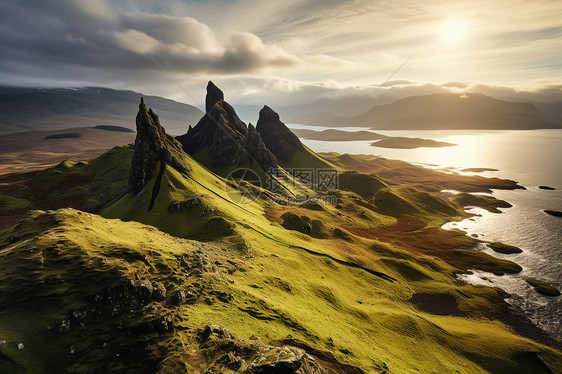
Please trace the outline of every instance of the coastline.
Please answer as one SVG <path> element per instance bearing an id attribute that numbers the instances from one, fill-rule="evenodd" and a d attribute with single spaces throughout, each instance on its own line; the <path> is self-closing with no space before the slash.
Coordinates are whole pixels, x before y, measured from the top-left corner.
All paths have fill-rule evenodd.
<path id="1" fill-rule="evenodd" d="M 489 315 L 490 318 L 499 320 L 510 326 L 521 335 L 536 340 L 553 347 L 560 348 L 562 343 L 553 334 L 531 318 L 528 310 L 525 310 L 521 304 L 513 301 L 515 295 L 502 287 L 492 284 L 483 284 L 466 281 L 456 275 L 456 280 L 461 284 L 468 284 L 479 287 L 501 287 L 505 297 L 494 301 L 500 309 Z M 473 194 L 463 193 L 461 195 L 469 195 L 474 198 L 483 196 L 492 202 L 491 206 L 481 206 L 482 210 L 476 213 L 470 208 L 475 200 L 466 200 L 465 208 L 470 217 L 465 217 L 447 222 L 441 226 L 457 233 L 466 222 L 474 223 L 483 214 L 493 217 L 509 215 L 512 204 L 504 196 L 497 196 L 498 192 L 502 191 L 502 195 L 506 195 L 514 191 L 521 193 L 528 192 L 525 188 L 517 183 L 508 186 L 498 183 L 499 189 L 489 185 L 487 191 L 481 191 L 481 186 L 475 185 L 462 185 L 466 190 L 470 190 Z M 374 160 L 379 160 L 382 165 L 390 169 L 398 166 L 403 173 L 406 165 L 411 165 L 407 170 L 415 174 L 412 170 L 422 172 L 427 179 L 427 174 L 434 176 L 441 174 L 447 179 L 457 179 L 455 174 L 447 173 L 423 166 L 414 166 L 403 161 L 383 159 L 379 157 L 367 155 L 341 155 L 331 152 L 322 154 L 331 161 L 338 159 L 346 162 L 340 162 L 363 172 L 379 172 L 387 178 L 392 175 L 388 170 L 368 164 Z M 514 255 L 501 254 L 489 248 L 485 251 L 476 247 L 480 244 L 486 243 L 490 238 L 483 239 L 482 235 L 475 231 L 463 230 L 465 237 L 473 241 L 472 250 L 487 254 L 495 259 L 513 261 Z M 476 172 L 466 172 L 455 182 L 457 183 L 464 178 L 471 178 L 475 177 L 481 182 L 491 178 L 478 176 Z M 523 277 L 519 274 L 497 276 L 488 271 L 486 278 L 499 277 Z M 410 181 L 416 180 L 412 175 L 400 175 L 402 179 Z M 479 173 L 490 173 L 492 168 L 478 168 Z M 459 272 L 459 274 L 469 274 L 473 271 L 469 268 Z M 542 298 L 547 297 L 537 293 L 536 298 Z M 497 184 L 499 178 L 494 178 Z M 525 272 L 525 267 L 521 270 Z"/>

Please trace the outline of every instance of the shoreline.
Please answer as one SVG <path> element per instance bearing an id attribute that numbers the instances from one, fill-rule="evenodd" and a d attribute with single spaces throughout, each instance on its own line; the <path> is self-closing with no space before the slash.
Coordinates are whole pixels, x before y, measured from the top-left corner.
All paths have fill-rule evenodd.
<path id="1" fill-rule="evenodd" d="M 496 285 L 491 284 L 485 286 L 463 281 L 455 275 L 456 281 L 472 285 L 478 287 L 499 287 L 505 294 L 505 298 L 495 301 L 501 305 L 501 313 L 492 314 L 490 317 L 499 320 L 508 325 L 523 336 L 542 342 L 556 348 L 562 348 L 562 342 L 538 324 L 533 322 L 525 312 L 523 308 L 515 303 L 511 303 L 505 300 L 519 295 L 511 293 Z M 493 199 L 492 202 L 501 203 L 496 207 L 491 207 L 481 206 L 481 208 L 487 210 L 486 213 L 492 216 L 503 213 L 509 215 L 509 209 L 502 212 L 503 208 L 507 208 L 512 206 L 508 199 L 505 201 L 492 196 L 493 193 L 502 190 L 506 192 L 522 191 L 527 190 L 517 183 L 507 186 L 502 186 L 502 188 L 495 188 L 492 186 L 485 192 L 491 194 L 485 198 Z M 352 160 L 353 158 L 364 159 L 371 161 L 375 159 L 380 160 L 384 158 L 368 155 L 343 155 L 332 152 L 324 154 L 329 155 L 328 160 L 347 156 L 347 164 L 361 168 L 363 172 L 372 172 L 377 173 L 376 168 L 368 169 L 366 165 L 356 160 Z M 472 216 L 449 221 L 441 226 L 442 227 L 452 223 L 457 223 L 465 221 L 469 222 L 479 215 L 469 212 L 465 212 Z M 390 168 L 395 167 L 412 164 L 404 161 L 383 159 Z M 473 239 L 478 243 L 486 243 L 478 233 L 478 239 L 473 238 L 474 233 L 463 230 L 465 237 Z M 425 172 L 434 175 L 435 172 L 442 172 L 435 169 L 423 166 L 418 167 L 423 168 Z M 496 256 L 491 253 L 491 257 L 502 261 L 506 256 Z M 471 185 L 472 193 L 478 192 L 479 188 Z M 454 230 L 459 231 L 460 227 L 455 227 L 447 228 L 448 231 Z M 481 172 L 492 171 L 492 168 L 482 168 Z M 490 180 L 492 178 L 477 175 L 476 177 Z M 470 178 L 475 176 L 466 175 L 462 175 L 463 178 Z M 454 178 L 455 176 L 447 173 L 447 178 Z M 467 271 L 459 272 L 465 274 L 471 270 L 467 268 Z M 479 252 L 484 253 L 481 249 L 474 249 Z M 472 194 L 471 197 L 482 196 Z M 469 193 L 462 192 L 465 196 Z M 502 208 L 502 211 L 496 208 Z M 492 272 L 486 272 L 492 275 Z"/>

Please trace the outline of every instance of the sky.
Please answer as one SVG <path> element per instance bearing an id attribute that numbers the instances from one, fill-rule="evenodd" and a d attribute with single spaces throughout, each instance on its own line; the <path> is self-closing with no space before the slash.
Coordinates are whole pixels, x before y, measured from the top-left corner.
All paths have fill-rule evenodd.
<path id="1" fill-rule="evenodd" d="M 478 0 L 464 1 L 270 0 L 182 0 L 139 1 L 125 0 L 1 0 L 0 6 L 0 85 L 56 87 L 102 86 L 164 96 L 193 105 L 202 106 L 206 81 L 211 80 L 224 90 L 229 102 L 253 105 L 271 103 L 278 106 L 344 96 L 397 97 L 436 92 L 478 91 L 497 97 L 547 101 L 562 100 L 562 1 L 532 0 Z"/>

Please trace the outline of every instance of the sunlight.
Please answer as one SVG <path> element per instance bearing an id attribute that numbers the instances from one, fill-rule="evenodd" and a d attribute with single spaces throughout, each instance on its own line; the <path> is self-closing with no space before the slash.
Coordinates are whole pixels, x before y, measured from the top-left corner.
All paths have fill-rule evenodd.
<path id="1" fill-rule="evenodd" d="M 441 36 L 443 40 L 447 42 L 452 44 L 454 43 L 458 43 L 465 39 L 466 33 L 466 28 L 464 23 L 460 21 L 456 20 L 448 20 L 443 26 L 441 32 Z"/>

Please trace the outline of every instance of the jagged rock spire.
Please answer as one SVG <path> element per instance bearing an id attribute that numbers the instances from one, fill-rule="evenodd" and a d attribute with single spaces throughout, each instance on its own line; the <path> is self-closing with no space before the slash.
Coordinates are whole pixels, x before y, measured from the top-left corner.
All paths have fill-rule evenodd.
<path id="1" fill-rule="evenodd" d="M 206 107 L 206 112 L 199 122 L 185 134 L 177 138 L 181 143 L 185 152 L 193 156 L 203 149 L 208 149 L 212 167 L 236 166 L 255 161 L 266 171 L 277 166 L 277 160 L 274 154 L 268 149 L 254 126 L 247 126 L 238 116 L 233 107 L 224 100 L 223 92 L 210 81 L 207 86 Z"/>
<path id="2" fill-rule="evenodd" d="M 224 100 L 224 95 L 222 91 L 211 81 L 209 81 L 207 86 L 206 103 L 206 112 L 209 112 L 216 102 L 221 101 L 219 100 Z"/>
<path id="3" fill-rule="evenodd" d="M 250 155 L 264 170 L 268 170 L 276 167 L 277 163 L 276 157 L 269 151 L 263 142 L 259 134 L 256 130 L 254 126 L 250 123 L 248 126 L 248 131 L 246 135 L 245 143 L 245 147 L 247 151 Z"/>
<path id="4" fill-rule="evenodd" d="M 180 143 L 171 136 L 167 134 L 161 125 L 158 117 L 152 109 L 148 109 L 142 97 L 139 106 L 139 111 L 136 118 L 137 135 L 135 141 L 135 150 L 133 155 L 128 184 L 129 190 L 135 194 L 141 191 L 148 181 L 157 174 L 158 167 L 158 163 L 161 162 L 161 168 L 166 163 L 170 165 L 180 172 L 187 174 L 190 168 L 184 158 L 185 153 L 183 151 Z"/>
<path id="5" fill-rule="evenodd" d="M 280 120 L 279 114 L 274 111 L 269 107 L 266 104 L 260 111 L 256 129 L 266 147 L 275 155 L 277 159 L 290 160 L 295 153 L 300 150 L 304 150 L 304 147 L 297 136 L 282 122 Z"/>

